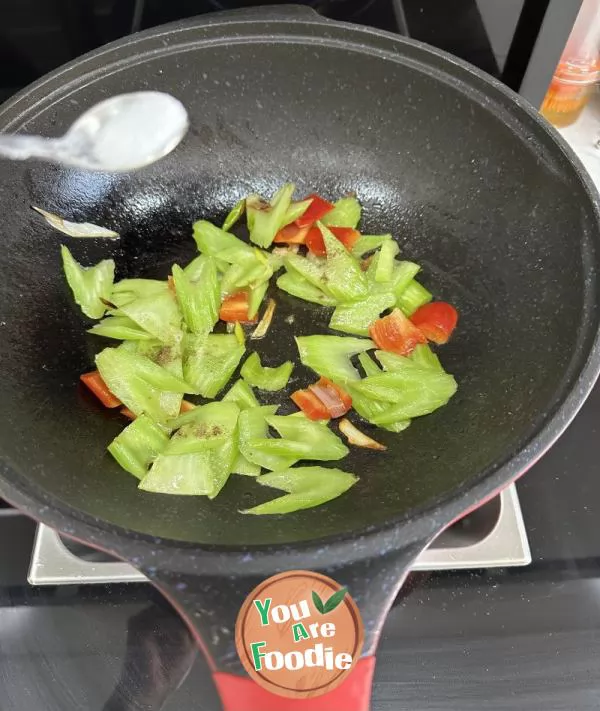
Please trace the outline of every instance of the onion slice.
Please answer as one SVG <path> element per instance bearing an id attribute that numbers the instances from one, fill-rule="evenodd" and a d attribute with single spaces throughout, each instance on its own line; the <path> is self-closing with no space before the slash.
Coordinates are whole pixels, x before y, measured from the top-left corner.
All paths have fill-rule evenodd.
<path id="1" fill-rule="evenodd" d="M 62 233 L 72 237 L 85 238 L 96 238 L 117 239 L 120 237 L 119 233 L 113 231 L 91 223 L 77 223 L 68 221 L 54 214 L 32 205 L 33 210 L 42 215 L 51 226 Z"/>
<path id="2" fill-rule="evenodd" d="M 347 419 L 343 418 L 339 423 L 339 429 L 346 437 L 349 443 L 356 446 L 364 448 L 368 448 L 381 451 L 385 451 L 387 447 L 367 436 L 357 428 Z"/>
<path id="3" fill-rule="evenodd" d="M 345 415 L 349 408 L 344 404 L 336 390 L 325 385 L 321 385 L 317 383 L 309 386 L 309 390 L 313 392 L 325 406 L 333 419 Z"/>
<path id="4" fill-rule="evenodd" d="M 261 339 L 266 335 L 270 327 L 276 307 L 276 303 L 274 299 L 269 299 L 267 307 L 260 321 L 250 337 L 252 339 Z"/>

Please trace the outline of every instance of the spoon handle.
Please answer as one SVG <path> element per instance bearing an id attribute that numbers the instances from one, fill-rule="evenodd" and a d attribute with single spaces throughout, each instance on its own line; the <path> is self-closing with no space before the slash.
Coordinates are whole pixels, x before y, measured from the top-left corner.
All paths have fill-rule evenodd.
<path id="1" fill-rule="evenodd" d="M 61 144 L 60 139 L 49 139 L 38 136 L 20 135 L 4 135 L 0 134 L 0 156 L 15 160 L 24 160 L 30 158 L 39 158 L 47 160 L 52 160 L 61 161 L 62 155 Z"/>

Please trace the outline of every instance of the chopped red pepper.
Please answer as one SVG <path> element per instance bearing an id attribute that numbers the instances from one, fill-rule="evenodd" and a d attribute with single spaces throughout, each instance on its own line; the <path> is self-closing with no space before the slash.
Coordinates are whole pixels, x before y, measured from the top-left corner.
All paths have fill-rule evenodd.
<path id="1" fill-rule="evenodd" d="M 97 370 L 81 375 L 80 379 L 87 387 L 102 403 L 106 408 L 115 408 L 121 405 L 121 401 L 112 394 L 101 377 L 99 372 Z"/>
<path id="2" fill-rule="evenodd" d="M 298 227 L 309 227 L 319 220 L 334 209 L 334 205 L 326 200 L 315 194 L 311 194 L 305 199 L 311 199 L 311 203 L 306 210 L 303 215 L 296 220 L 295 223 Z"/>
<path id="3" fill-rule="evenodd" d="M 240 291 L 225 297 L 221 305 L 219 313 L 219 317 L 222 321 L 233 322 L 253 323 L 257 321 L 257 317 L 249 318 L 248 314 L 249 306 L 249 294 L 245 291 Z"/>
<path id="4" fill-rule="evenodd" d="M 427 339 L 420 329 L 415 326 L 399 309 L 394 309 L 391 314 L 375 321 L 371 326 L 369 330 L 371 337 L 378 347 L 384 350 L 396 353 L 403 356 L 408 356 L 418 344 L 426 343 Z"/>
<path id="5" fill-rule="evenodd" d="M 353 228 L 332 226 L 328 228 L 335 237 L 350 251 L 360 237 L 360 233 Z M 317 256 L 326 256 L 326 251 L 321 231 L 318 227 L 314 227 L 309 230 L 305 240 L 305 243 L 309 250 Z"/>
<path id="6" fill-rule="evenodd" d="M 425 335 L 427 339 L 437 344 L 443 344 L 447 342 L 457 324 L 458 318 L 458 314 L 455 308 L 451 305 L 445 302 L 432 302 L 419 307 L 410 318 L 413 324 Z"/>
<path id="7" fill-rule="evenodd" d="M 120 413 L 132 421 L 136 419 L 136 415 L 129 408 L 125 407 L 123 407 L 120 411 Z"/>
<path id="8" fill-rule="evenodd" d="M 293 401 L 310 420 L 328 420 L 330 415 L 328 410 L 323 403 L 314 393 L 309 390 L 299 390 L 290 395 Z"/>
<path id="9" fill-rule="evenodd" d="M 292 223 L 279 230 L 274 239 L 274 243 L 299 244 L 304 244 L 309 227 L 300 228 L 294 223 Z"/>
<path id="10" fill-rule="evenodd" d="M 323 403 L 327 409 L 331 418 L 341 417 L 349 411 L 352 405 L 352 400 L 351 396 L 338 386 L 327 378 L 322 377 L 313 385 L 309 386 L 309 390 L 317 396 Z"/>
<path id="11" fill-rule="evenodd" d="M 180 408 L 180 414 L 182 414 L 189 411 L 193 409 L 195 409 L 196 405 L 188 401 L 184 400 L 182 400 Z"/>

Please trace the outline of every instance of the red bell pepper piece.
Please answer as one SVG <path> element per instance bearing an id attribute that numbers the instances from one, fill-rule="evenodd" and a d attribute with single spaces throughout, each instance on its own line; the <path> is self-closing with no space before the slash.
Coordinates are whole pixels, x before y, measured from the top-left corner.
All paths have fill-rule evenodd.
<path id="1" fill-rule="evenodd" d="M 369 329 L 370 336 L 380 349 L 392 352 L 402 356 L 408 356 L 418 344 L 426 343 L 427 339 L 423 332 L 418 328 L 398 309 L 394 309 L 391 314 L 375 321 Z"/>
<path id="2" fill-rule="evenodd" d="M 299 244 L 304 244 L 309 227 L 300 228 L 294 223 L 292 223 L 279 230 L 274 239 L 274 243 Z"/>
<path id="3" fill-rule="evenodd" d="M 219 313 L 220 320 L 228 322 L 236 322 L 253 323 L 257 321 L 257 317 L 249 318 L 248 312 L 249 308 L 249 294 L 245 291 L 241 291 L 230 295 L 226 296 L 221 305 Z"/>
<path id="4" fill-rule="evenodd" d="M 299 227 L 309 227 L 317 221 L 322 219 L 325 215 L 334 209 L 334 205 L 316 194 L 311 194 L 305 199 L 312 199 L 311 203 L 302 216 L 297 219 L 294 223 Z"/>
<path id="5" fill-rule="evenodd" d="M 86 386 L 102 403 L 106 408 L 115 408 L 121 405 L 121 401 L 112 394 L 101 377 L 99 371 L 96 370 L 82 375 L 81 374 L 80 379 Z"/>
<path id="6" fill-rule="evenodd" d="M 410 318 L 413 324 L 426 336 L 428 340 L 438 344 L 443 344 L 447 342 L 456 326 L 458 321 L 458 314 L 455 308 L 451 305 L 445 302 L 432 302 L 419 307 Z"/>
<path id="7" fill-rule="evenodd" d="M 299 390 L 290 395 L 293 401 L 310 420 L 327 420 L 331 418 L 328 410 L 320 399 L 312 392 L 306 389 L 307 390 Z"/>

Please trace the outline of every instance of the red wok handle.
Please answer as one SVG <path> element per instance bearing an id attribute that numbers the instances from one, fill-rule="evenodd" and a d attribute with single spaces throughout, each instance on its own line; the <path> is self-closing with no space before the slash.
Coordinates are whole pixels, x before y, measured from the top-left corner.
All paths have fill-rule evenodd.
<path id="1" fill-rule="evenodd" d="M 288 698 L 271 693 L 248 678 L 220 672 L 214 673 L 213 678 L 223 705 L 223 711 L 368 711 L 370 707 L 371 689 L 376 657 L 370 656 L 360 659 L 346 678 L 339 686 L 327 693 L 317 697 L 301 699 Z"/>

